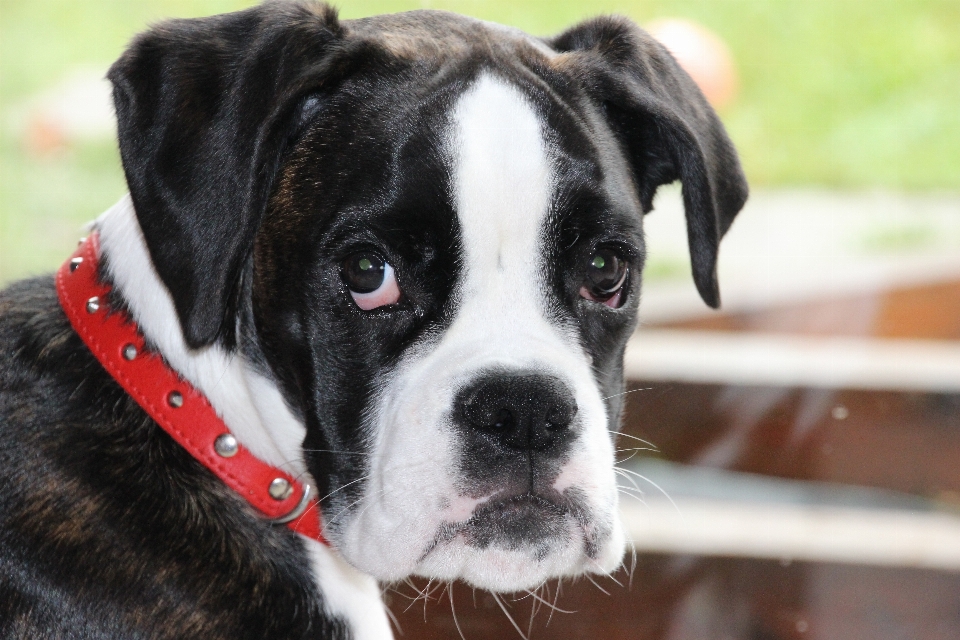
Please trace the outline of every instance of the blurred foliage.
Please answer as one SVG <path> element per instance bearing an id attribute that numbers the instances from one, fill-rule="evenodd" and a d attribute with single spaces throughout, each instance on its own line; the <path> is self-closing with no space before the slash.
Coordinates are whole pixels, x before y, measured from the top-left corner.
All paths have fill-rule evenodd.
<path id="1" fill-rule="evenodd" d="M 603 12 L 625 13 L 642 24 L 660 16 L 694 19 L 719 34 L 733 50 L 742 80 L 739 98 L 722 113 L 754 186 L 819 185 L 848 188 L 960 189 L 960 2 L 956 0 L 702 0 L 458 0 L 411 2 L 392 0 L 343 0 L 340 4 L 343 18 L 424 7 L 446 9 L 516 26 L 536 34 L 553 34 L 578 20 Z M 85 143 L 49 159 L 25 155 L 19 131 L 11 122 L 15 106 L 60 79 L 78 64 L 95 64 L 105 69 L 133 34 L 163 17 L 190 17 L 234 10 L 253 3 L 237 0 L 0 0 L 0 281 L 53 268 L 67 252 L 81 224 L 111 205 L 125 190 L 114 143 Z"/>

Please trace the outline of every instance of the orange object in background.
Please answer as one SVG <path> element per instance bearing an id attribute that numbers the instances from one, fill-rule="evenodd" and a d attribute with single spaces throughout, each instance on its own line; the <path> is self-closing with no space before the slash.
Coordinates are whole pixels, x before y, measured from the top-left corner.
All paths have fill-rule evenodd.
<path id="1" fill-rule="evenodd" d="M 67 134 L 59 124 L 41 113 L 31 118 L 24 130 L 23 137 L 24 148 L 31 157 L 51 157 L 59 155 L 69 146 Z"/>
<path id="2" fill-rule="evenodd" d="M 657 20 L 646 25 L 647 31 L 667 48 L 686 72 L 692 77 L 712 106 L 719 109 L 731 103 L 736 95 L 739 83 L 734 61 L 730 50 L 720 37 L 706 28 L 691 21 L 671 18 Z"/>

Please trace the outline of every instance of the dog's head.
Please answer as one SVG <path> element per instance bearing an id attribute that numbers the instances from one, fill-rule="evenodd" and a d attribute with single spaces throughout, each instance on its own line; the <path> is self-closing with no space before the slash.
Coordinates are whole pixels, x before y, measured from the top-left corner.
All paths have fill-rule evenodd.
<path id="1" fill-rule="evenodd" d="M 731 143 L 698 89 L 660 45 L 625 19 L 600 18 L 548 40 L 446 13 L 419 12 L 342 23 L 325 7 L 275 4 L 216 18 L 169 22 L 139 37 L 112 69 L 123 161 L 138 219 L 156 271 L 172 297 L 184 338 L 195 351 L 214 345 L 234 351 L 272 380 L 304 427 L 303 460 L 322 491 L 326 535 L 352 564 L 383 580 L 420 574 L 502 590 L 530 587 L 549 577 L 616 568 L 625 542 L 618 522 L 613 437 L 620 420 L 623 348 L 635 325 L 645 250 L 641 223 L 659 185 L 682 180 L 695 282 L 707 304 L 719 304 L 715 268 L 719 241 L 746 198 L 746 185 Z"/>

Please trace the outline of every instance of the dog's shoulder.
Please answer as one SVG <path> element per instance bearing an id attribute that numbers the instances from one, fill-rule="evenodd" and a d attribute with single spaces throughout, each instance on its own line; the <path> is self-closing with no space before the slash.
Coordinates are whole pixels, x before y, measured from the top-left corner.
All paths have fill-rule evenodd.
<path id="1" fill-rule="evenodd" d="M 311 573 L 304 543 L 284 527 L 265 527 L 242 502 L 160 430 L 105 372 L 76 335 L 59 306 L 51 277 L 18 282 L 0 293 L 0 487 L 0 628 L 0 637 L 131 637 L 133 629 L 145 637 L 264 638 L 347 637 L 343 624 L 325 614 Z M 239 606 L 254 593 L 260 600 L 257 606 Z"/>
<path id="2" fill-rule="evenodd" d="M 0 477 L 12 478 L 11 474 L 30 472 L 37 461 L 30 449 L 39 444 L 38 438 L 43 432 L 57 433 L 52 427 L 70 419 L 64 401 L 68 399 L 71 388 L 82 384 L 85 378 L 96 384 L 95 362 L 73 331 L 58 304 L 52 278 L 46 277 L 17 282 L 0 293 L 0 426 L 0 451 L 4 464 L 0 465 Z"/>
<path id="3" fill-rule="evenodd" d="M 52 277 L 41 277 L 17 282 L 0 292 L 0 393 L 9 392 L 20 377 L 28 372 L 39 374 L 46 354 L 49 362 L 51 354 L 50 347 L 58 344 L 62 346 L 72 335 L 69 323 L 59 307 Z M 79 347 L 79 343 L 71 346 Z"/>

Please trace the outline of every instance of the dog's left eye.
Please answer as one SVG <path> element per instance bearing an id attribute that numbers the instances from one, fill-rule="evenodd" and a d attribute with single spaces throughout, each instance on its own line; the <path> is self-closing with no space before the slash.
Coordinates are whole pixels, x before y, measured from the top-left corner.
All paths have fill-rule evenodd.
<path id="1" fill-rule="evenodd" d="M 370 310 L 397 303 L 401 294 L 393 267 L 377 254 L 371 251 L 362 251 L 349 256 L 342 264 L 341 275 L 354 301 L 360 309 Z"/>
<path id="2" fill-rule="evenodd" d="M 624 302 L 623 290 L 627 279 L 628 271 L 627 263 L 614 249 L 601 247 L 595 250 L 589 258 L 586 269 L 585 278 L 580 290 L 580 295 L 587 300 L 600 303 L 612 308 L 619 308 Z"/>

